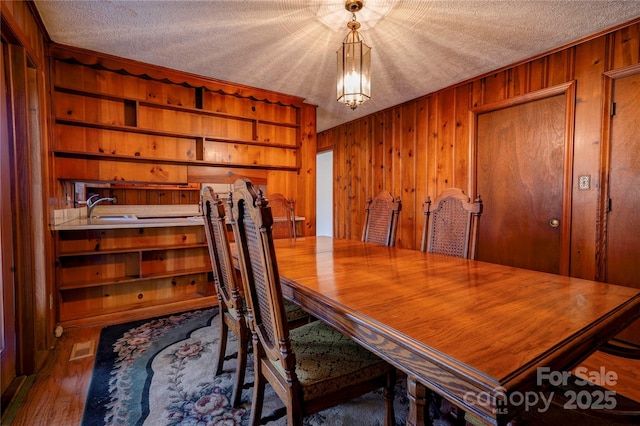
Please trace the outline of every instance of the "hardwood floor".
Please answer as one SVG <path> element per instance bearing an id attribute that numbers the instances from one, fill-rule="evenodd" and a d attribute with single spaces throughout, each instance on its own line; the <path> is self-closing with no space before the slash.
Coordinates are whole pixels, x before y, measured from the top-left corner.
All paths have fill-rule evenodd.
<path id="1" fill-rule="evenodd" d="M 56 426 L 79 425 L 81 421 L 87 392 L 91 377 L 95 357 L 91 356 L 75 360 L 69 361 L 74 343 L 95 340 L 97 346 L 102 325 L 77 328 L 67 328 L 49 355 L 41 371 L 37 374 L 24 402 L 17 412 L 12 425 L 19 426 L 26 426 L 45 425 Z"/>
<path id="2" fill-rule="evenodd" d="M 38 373 L 22 405 L 18 410 L 12 425 L 17 426 L 56 426 L 79 425 L 82 418 L 84 405 L 94 363 L 94 356 L 69 361 L 73 344 L 93 340 L 97 344 L 103 324 L 78 328 L 67 328 L 49 355 L 42 370 Z M 591 371 L 600 371 L 601 366 L 608 371 L 614 371 L 618 377 L 617 384 L 610 389 L 633 400 L 640 401 L 640 361 L 627 360 L 598 352 L 581 364 Z"/>

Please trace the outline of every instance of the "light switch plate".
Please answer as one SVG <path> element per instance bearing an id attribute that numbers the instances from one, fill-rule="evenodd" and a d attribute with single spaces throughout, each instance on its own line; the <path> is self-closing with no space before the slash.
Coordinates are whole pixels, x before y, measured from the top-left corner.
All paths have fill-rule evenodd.
<path id="1" fill-rule="evenodd" d="M 580 190 L 589 190 L 591 186 L 591 176 L 589 175 L 581 175 L 580 177 L 579 175 L 578 188 Z"/>

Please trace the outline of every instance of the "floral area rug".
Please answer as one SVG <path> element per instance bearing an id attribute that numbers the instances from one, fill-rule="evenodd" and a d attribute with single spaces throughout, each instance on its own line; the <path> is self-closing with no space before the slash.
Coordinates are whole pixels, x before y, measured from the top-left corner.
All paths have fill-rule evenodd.
<path id="1" fill-rule="evenodd" d="M 230 404 L 236 361 L 237 341 L 230 331 L 223 373 L 216 377 L 213 370 L 217 352 L 219 335 L 217 307 L 108 327 L 102 330 L 95 365 L 82 422 L 82 426 L 107 425 L 245 425 L 249 422 L 252 395 L 253 367 L 252 356 L 249 357 L 241 408 L 232 408 Z M 384 408 L 382 389 L 305 418 L 304 425 L 333 425 L 367 426 L 382 424 Z M 262 416 L 268 425 L 279 426 L 287 424 L 284 417 L 269 421 L 270 415 L 283 406 L 271 388 L 267 386 Z M 408 404 L 403 380 L 398 379 L 395 400 L 396 425 L 405 424 Z"/>

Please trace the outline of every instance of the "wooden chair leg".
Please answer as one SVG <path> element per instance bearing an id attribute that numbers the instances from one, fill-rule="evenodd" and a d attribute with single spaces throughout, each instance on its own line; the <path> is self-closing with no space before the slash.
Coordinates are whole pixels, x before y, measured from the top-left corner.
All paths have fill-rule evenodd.
<path id="1" fill-rule="evenodd" d="M 228 331 L 228 327 L 225 321 L 225 313 L 221 312 L 219 315 L 220 319 L 220 335 L 218 347 L 218 356 L 216 364 L 215 373 L 216 376 L 221 374 L 223 370 L 223 365 L 226 352 L 226 347 Z"/>
<path id="2" fill-rule="evenodd" d="M 297 396 L 302 395 L 294 388 L 290 388 L 286 391 L 292 395 L 288 398 L 291 405 L 287 404 L 287 426 L 295 426 L 302 425 L 304 416 L 303 411 L 301 398 Z"/>
<path id="3" fill-rule="evenodd" d="M 465 426 L 467 423 L 466 418 L 466 414 L 464 410 L 458 408 L 456 411 L 455 416 L 455 420 L 453 423 L 454 426 Z M 512 421 L 512 426 L 516 426 L 515 425 Z"/>
<path id="4" fill-rule="evenodd" d="M 386 385 L 383 391 L 383 395 L 385 404 L 385 413 L 384 426 L 391 426 L 395 425 L 395 418 L 394 405 L 396 374 L 395 369 L 392 369 L 387 376 L 387 380 Z"/>
<path id="5" fill-rule="evenodd" d="M 237 408 L 240 405 L 242 396 L 242 391 L 244 383 L 248 352 L 248 341 L 249 337 L 247 329 L 241 326 L 240 327 L 238 338 L 237 364 L 236 377 L 232 398 L 232 405 Z"/>
<path id="6" fill-rule="evenodd" d="M 254 339 L 254 346 L 253 350 L 254 354 L 254 385 L 251 412 L 249 424 L 253 426 L 260 426 L 266 380 L 261 372 L 260 357 L 259 343 Z"/>

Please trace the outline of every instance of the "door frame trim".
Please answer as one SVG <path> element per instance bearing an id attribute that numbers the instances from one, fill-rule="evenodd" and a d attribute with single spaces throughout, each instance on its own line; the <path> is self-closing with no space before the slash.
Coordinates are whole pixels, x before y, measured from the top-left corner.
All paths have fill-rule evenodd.
<path id="1" fill-rule="evenodd" d="M 616 80 L 640 74 L 640 63 L 622 68 L 605 72 L 602 74 L 602 112 L 603 121 L 601 126 L 602 132 L 601 137 L 600 190 L 598 194 L 598 204 L 595 256 L 596 254 L 596 280 L 606 282 L 607 276 L 607 230 L 609 207 L 608 199 L 610 194 L 609 179 L 611 155 L 612 106 L 614 91 L 614 84 Z"/>
<path id="2" fill-rule="evenodd" d="M 570 267 L 571 218 L 572 201 L 573 159 L 576 87 L 576 81 L 572 81 L 532 92 L 527 94 L 480 106 L 471 108 L 469 114 L 469 141 L 469 179 L 468 186 L 474 195 L 477 191 L 478 115 L 559 95 L 565 95 L 565 153 L 563 161 L 562 200 L 561 228 L 560 233 L 560 257 L 559 274 L 564 275 L 569 275 Z"/>

